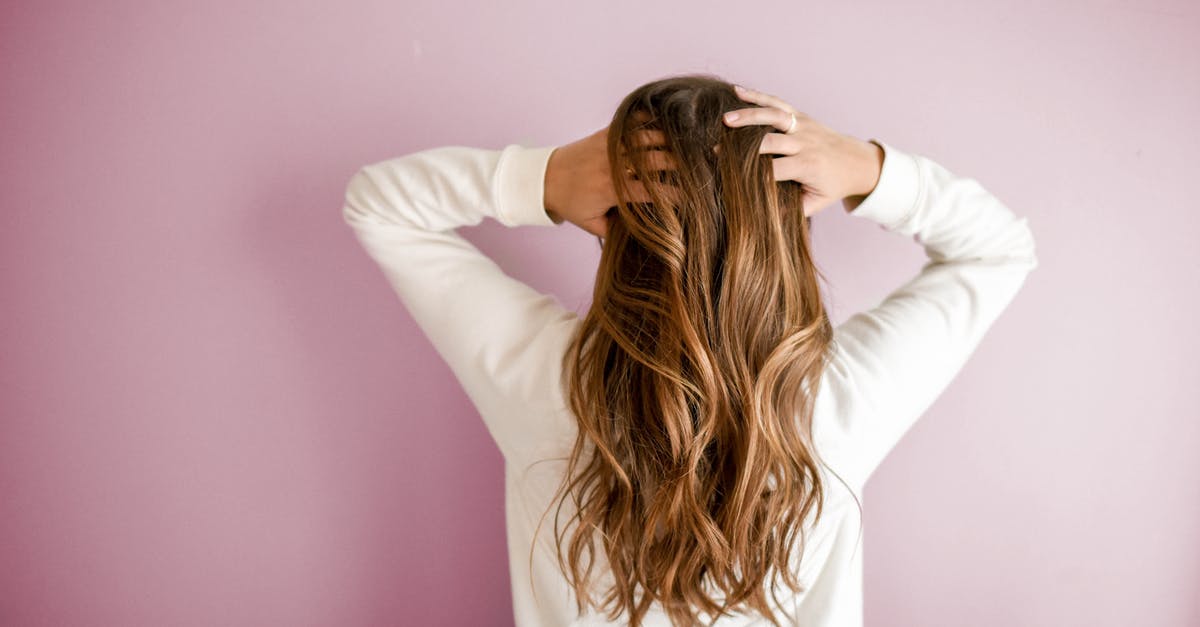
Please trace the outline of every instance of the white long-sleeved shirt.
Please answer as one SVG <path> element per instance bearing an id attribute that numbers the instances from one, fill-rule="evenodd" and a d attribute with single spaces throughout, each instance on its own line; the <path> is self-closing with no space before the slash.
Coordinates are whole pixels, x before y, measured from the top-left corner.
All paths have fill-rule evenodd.
<path id="1" fill-rule="evenodd" d="M 552 537 L 553 511 L 546 516 L 535 540 L 535 529 L 562 477 L 577 428 L 561 392 L 561 357 L 581 318 L 552 298 L 513 278 L 454 229 L 491 218 L 507 226 L 556 226 L 544 210 L 544 175 L 553 146 L 533 147 L 511 144 L 500 150 L 455 146 L 433 148 L 365 166 L 350 179 L 342 215 L 477 408 L 504 457 L 506 469 L 506 519 L 514 616 L 517 627 L 614 625 L 597 612 L 577 617 L 573 594 L 558 569 Z M 928 260 L 916 274 L 867 311 L 858 312 L 836 327 L 832 359 L 819 384 L 814 411 L 814 437 L 826 465 L 823 470 L 827 491 L 824 515 L 807 532 L 807 541 L 793 560 L 805 590 L 781 596 L 780 623 L 815 627 L 856 627 L 863 622 L 861 519 L 856 501 L 871 473 L 961 369 L 995 319 L 1007 307 L 1037 262 L 1027 218 L 1017 216 L 973 179 L 956 176 L 936 162 L 872 139 L 885 150 L 878 185 L 850 214 L 922 244 Z M 715 625 L 767 625 L 760 616 L 724 616 Z M 657 605 L 643 623 L 648 627 L 671 625 Z M 571 514 L 569 498 L 561 514 L 566 522 Z"/>

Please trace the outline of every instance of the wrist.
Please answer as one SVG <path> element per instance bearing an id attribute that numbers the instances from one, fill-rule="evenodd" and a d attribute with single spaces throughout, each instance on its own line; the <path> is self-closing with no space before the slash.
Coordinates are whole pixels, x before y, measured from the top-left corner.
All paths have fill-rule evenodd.
<path id="1" fill-rule="evenodd" d="M 852 160 L 851 169 L 853 173 L 850 178 L 855 182 L 849 186 L 853 191 L 842 199 L 844 208 L 847 213 L 853 212 L 874 190 L 881 175 L 884 153 L 882 147 L 873 142 L 853 139 L 856 147 L 854 151 L 856 155 Z"/>
<path id="2" fill-rule="evenodd" d="M 883 148 L 873 141 L 865 140 L 857 140 L 859 142 L 861 156 L 856 171 L 858 175 L 854 196 L 859 197 L 866 197 L 873 192 L 879 180 L 885 155 Z"/>
<path id="3" fill-rule="evenodd" d="M 559 151 L 557 148 L 550 153 L 543 179 L 543 209 L 553 222 L 560 225 L 563 221 L 561 214 L 558 210 L 559 205 L 558 202 L 559 190 L 555 184 L 559 179 L 554 175 L 557 165 L 556 163 Z"/>

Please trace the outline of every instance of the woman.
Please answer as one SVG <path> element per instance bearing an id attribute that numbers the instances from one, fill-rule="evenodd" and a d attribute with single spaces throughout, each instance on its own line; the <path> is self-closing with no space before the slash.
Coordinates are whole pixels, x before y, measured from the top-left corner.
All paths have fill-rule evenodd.
<path id="1" fill-rule="evenodd" d="M 958 177 L 926 157 L 834 132 L 775 97 L 704 75 L 682 75 L 645 84 L 624 98 L 608 127 L 563 147 L 433 148 L 363 167 L 349 182 L 343 216 L 474 402 L 506 459 L 507 524 L 516 625 L 859 625 L 862 621 L 861 493 L 868 477 L 918 417 L 946 387 L 1037 263 L 1031 229 L 974 179 Z M 929 262 L 876 306 L 832 328 L 825 310 L 810 248 L 809 217 L 838 201 L 846 212 L 922 244 Z M 602 251 L 591 309 L 582 317 L 507 274 L 453 229 L 490 217 L 507 226 L 573 224 L 599 237 Z"/>

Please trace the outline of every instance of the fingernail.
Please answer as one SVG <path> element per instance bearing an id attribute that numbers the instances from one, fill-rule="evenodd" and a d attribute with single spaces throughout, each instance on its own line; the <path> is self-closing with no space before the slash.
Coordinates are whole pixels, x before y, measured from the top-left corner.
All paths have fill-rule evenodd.
<path id="1" fill-rule="evenodd" d="M 745 88 L 740 85 L 734 85 L 735 90 L 741 92 L 745 91 Z"/>
<path id="2" fill-rule="evenodd" d="M 739 115 L 737 112 L 729 112 L 725 114 L 725 119 L 728 121 L 734 121 L 738 119 Z"/>

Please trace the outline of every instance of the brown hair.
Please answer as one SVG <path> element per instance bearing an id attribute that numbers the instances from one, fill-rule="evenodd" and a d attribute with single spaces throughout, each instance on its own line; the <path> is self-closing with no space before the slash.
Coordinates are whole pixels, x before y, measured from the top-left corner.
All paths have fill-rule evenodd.
<path id="1" fill-rule="evenodd" d="M 635 89 L 617 106 L 608 135 L 608 154 L 619 199 L 602 246 L 592 305 L 563 357 L 565 395 L 578 423 L 578 433 L 558 492 L 554 534 L 559 566 L 573 588 L 579 611 L 596 605 L 589 584 L 599 545 L 614 580 L 597 607 L 608 609 L 610 621 L 625 613 L 636 627 L 656 600 L 676 625 L 698 624 L 697 609 L 714 617 L 748 607 L 777 624 L 766 601 L 780 579 L 795 592 L 802 589 L 788 562 L 805 543 L 804 522 L 811 509 L 820 518 L 824 491 L 812 435 L 813 400 L 833 337 L 810 250 L 809 221 L 804 217 L 800 183 L 774 181 L 771 156 L 757 152 L 769 125 L 725 126 L 720 117 L 726 111 L 754 106 L 736 96 L 732 84 L 707 74 L 688 74 L 652 81 Z M 636 203 L 622 175 L 630 167 L 653 201 Z M 649 150 L 667 150 L 679 167 L 666 171 L 650 168 Z M 568 496 L 574 504 L 572 535 L 559 528 L 559 516 Z M 660 130 L 665 142 L 658 147 L 638 144 L 639 131 Z"/>

